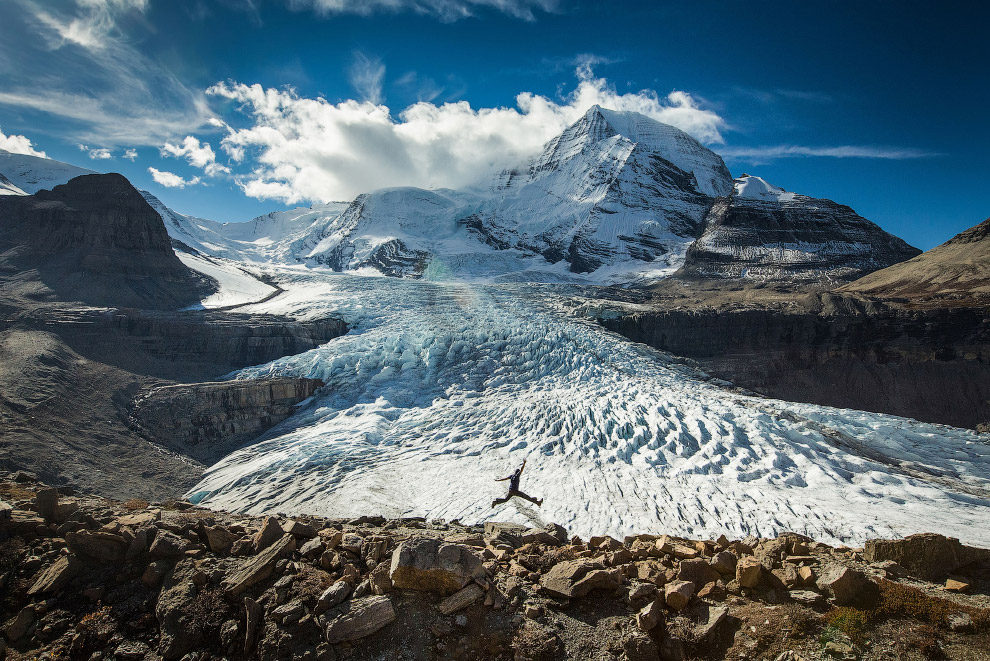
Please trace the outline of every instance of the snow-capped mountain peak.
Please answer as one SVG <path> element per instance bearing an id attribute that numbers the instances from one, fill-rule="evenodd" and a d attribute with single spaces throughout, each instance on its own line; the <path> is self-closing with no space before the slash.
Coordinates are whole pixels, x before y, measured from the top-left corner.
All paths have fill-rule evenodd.
<path id="1" fill-rule="evenodd" d="M 0 173 L 12 184 L 25 193 L 33 194 L 42 189 L 51 189 L 57 185 L 63 184 L 78 176 L 88 174 L 96 174 L 95 171 L 46 158 L 13 153 L 0 149 Z"/>
<path id="2" fill-rule="evenodd" d="M 736 197 L 742 198 L 784 202 L 793 200 L 795 194 L 773 185 L 769 183 L 761 177 L 750 175 L 744 174 L 734 180 L 734 188 L 733 192 Z"/>

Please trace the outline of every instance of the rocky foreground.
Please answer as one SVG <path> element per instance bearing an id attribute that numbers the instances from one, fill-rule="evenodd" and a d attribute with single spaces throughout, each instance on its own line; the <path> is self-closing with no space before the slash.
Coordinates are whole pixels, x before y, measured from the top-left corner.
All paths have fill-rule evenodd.
<path id="1" fill-rule="evenodd" d="M 608 537 L 570 538 L 560 525 L 537 530 L 500 522 L 470 527 L 451 522 L 365 517 L 348 521 L 282 517 L 254 518 L 197 508 L 186 502 L 117 501 L 50 488 L 24 472 L 0 475 L 0 608 L 3 614 L 0 659 L 338 659 L 739 659 L 990 659 L 990 550 L 969 548 L 950 538 L 927 533 L 900 540 L 870 540 L 862 549 L 834 548 L 792 533 L 769 539 L 699 541 L 644 534 L 618 540 Z"/>

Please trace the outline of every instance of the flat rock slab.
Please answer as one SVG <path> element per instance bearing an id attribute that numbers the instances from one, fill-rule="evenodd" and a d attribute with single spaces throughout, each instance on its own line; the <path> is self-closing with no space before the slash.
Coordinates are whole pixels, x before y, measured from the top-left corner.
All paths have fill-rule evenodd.
<path id="1" fill-rule="evenodd" d="M 27 592 L 28 596 L 54 592 L 65 586 L 77 574 L 82 570 L 84 563 L 73 555 L 61 557 L 39 574 Z"/>
<path id="2" fill-rule="evenodd" d="M 278 560 L 285 555 L 295 550 L 296 538 L 289 534 L 284 534 L 281 538 L 256 556 L 249 558 L 234 572 L 222 581 L 222 586 L 229 594 L 236 595 L 271 575 Z"/>
<path id="3" fill-rule="evenodd" d="M 372 634 L 378 631 L 396 619 L 396 613 L 389 598 L 384 596 L 370 596 L 354 599 L 346 602 L 329 613 L 325 620 L 325 636 L 328 643 L 333 644 L 359 639 Z"/>
<path id="4" fill-rule="evenodd" d="M 484 591 L 476 584 L 472 583 L 445 599 L 438 605 L 438 609 L 445 615 L 449 615 L 465 608 L 478 601 L 484 597 Z"/>

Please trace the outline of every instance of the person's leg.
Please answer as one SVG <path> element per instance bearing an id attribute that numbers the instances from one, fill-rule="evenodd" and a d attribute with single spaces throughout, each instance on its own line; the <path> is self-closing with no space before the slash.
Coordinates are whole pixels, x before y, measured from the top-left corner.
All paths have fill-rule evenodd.
<path id="1" fill-rule="evenodd" d="M 543 499 L 538 499 L 530 496 L 518 490 L 513 494 L 527 500 L 537 505 L 538 506 L 542 506 Z"/>
<path id="2" fill-rule="evenodd" d="M 495 507 L 500 504 L 507 502 L 512 496 L 510 492 L 510 494 L 504 497 L 493 500 L 491 507 Z"/>

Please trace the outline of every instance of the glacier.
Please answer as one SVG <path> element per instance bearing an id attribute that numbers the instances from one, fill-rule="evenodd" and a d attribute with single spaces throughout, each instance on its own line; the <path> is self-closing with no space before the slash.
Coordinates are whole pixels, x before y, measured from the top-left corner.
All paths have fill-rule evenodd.
<path id="1" fill-rule="evenodd" d="M 232 373 L 234 379 L 293 376 L 322 378 L 327 384 L 293 416 L 257 441 L 212 465 L 188 495 L 205 506 L 255 514 L 277 512 L 342 517 L 376 514 L 478 522 L 491 519 L 539 525 L 553 520 L 575 534 L 671 533 L 694 537 L 772 535 L 789 529 L 829 543 L 859 543 L 870 537 L 895 537 L 931 529 L 984 547 L 990 544 L 990 445 L 974 432 L 892 416 L 766 399 L 714 380 L 685 361 L 621 338 L 585 316 L 587 291 L 568 285 L 440 282 L 332 273 L 311 268 L 265 267 L 283 291 L 241 310 L 310 319 L 332 314 L 343 318 L 353 327 L 350 333 L 311 351 Z M 522 489 L 546 501 L 541 509 L 517 499 L 491 509 L 502 487 L 493 481 L 527 459 Z"/>

